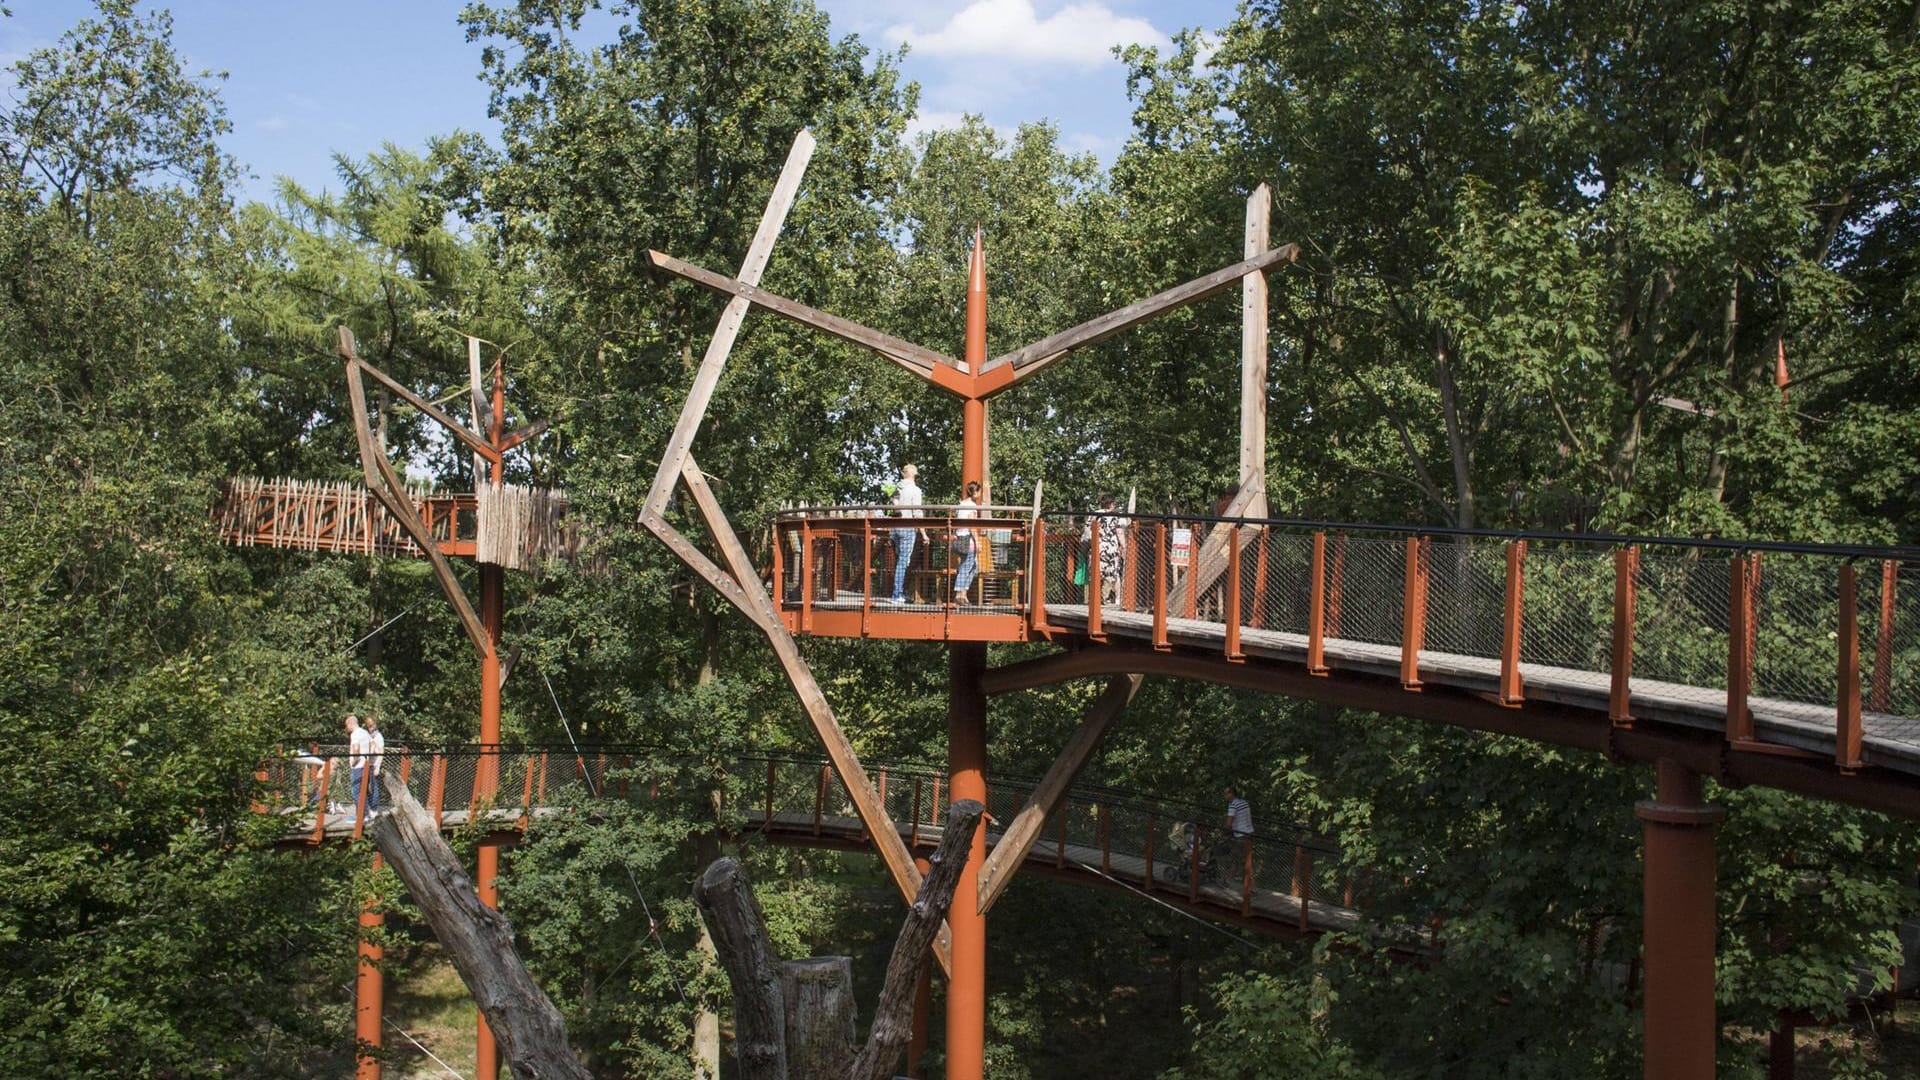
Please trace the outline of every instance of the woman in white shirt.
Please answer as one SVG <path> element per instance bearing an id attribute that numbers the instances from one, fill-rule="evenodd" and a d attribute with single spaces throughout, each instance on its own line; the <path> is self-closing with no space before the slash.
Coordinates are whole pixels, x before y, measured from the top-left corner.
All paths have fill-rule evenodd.
<path id="1" fill-rule="evenodd" d="M 978 573 L 978 541 L 973 528 L 962 527 L 955 530 L 953 544 L 953 552 L 963 557 L 954 586 L 954 598 L 956 603 L 968 602 L 967 592 Z M 965 485 L 964 496 L 954 513 L 957 519 L 977 519 L 981 486 L 978 482 L 970 482 Z"/>

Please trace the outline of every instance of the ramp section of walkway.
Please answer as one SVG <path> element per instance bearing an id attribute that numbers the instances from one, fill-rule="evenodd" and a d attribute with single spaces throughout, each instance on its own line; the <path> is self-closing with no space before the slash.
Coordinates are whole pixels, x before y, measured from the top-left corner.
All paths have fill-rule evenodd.
<path id="1" fill-rule="evenodd" d="M 1357 924 L 1366 877 L 1345 866 L 1335 845 L 1300 828 L 1271 828 L 1238 844 L 1221 835 L 1205 808 L 1083 786 L 1069 794 L 1030 853 L 1024 871 L 1139 893 L 1203 917 L 1277 935 L 1349 929 Z M 388 750 L 380 768 L 384 784 L 401 783 L 444 829 L 521 834 L 543 817 L 574 811 L 599 798 L 656 798 L 660 789 L 635 779 L 634 765 L 664 760 L 639 747 L 585 748 Z M 755 757 L 728 762 L 724 790 L 741 829 L 783 844 L 860 849 L 870 846 L 848 793 L 825 758 Z M 330 747 L 273 759 L 259 774 L 258 810 L 285 818 L 289 843 L 316 843 L 360 837 L 369 819 L 344 748 Z M 869 767 L 883 802 L 909 848 L 930 852 L 938 845 L 949 799 L 942 773 L 929 766 L 889 763 Z M 988 809 L 994 823 L 1011 822 L 1033 792 L 1030 780 L 998 779 L 989 782 Z M 999 840 L 999 824 L 989 824 L 989 843 Z"/>

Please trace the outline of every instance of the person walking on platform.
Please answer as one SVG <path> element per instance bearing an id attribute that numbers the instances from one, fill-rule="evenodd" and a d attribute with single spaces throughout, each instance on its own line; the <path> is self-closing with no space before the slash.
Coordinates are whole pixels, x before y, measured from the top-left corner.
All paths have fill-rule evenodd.
<path id="1" fill-rule="evenodd" d="M 350 787 L 356 809 L 360 801 L 368 763 L 368 756 L 371 746 L 371 737 L 356 715 L 348 714 L 345 724 L 349 736 L 348 761 L 350 772 Z"/>
<path id="2" fill-rule="evenodd" d="M 384 735 L 380 732 L 377 716 L 370 714 L 364 723 L 368 740 L 368 748 L 366 813 L 370 817 L 379 810 L 381 792 L 381 779 L 384 750 Z"/>
<path id="3" fill-rule="evenodd" d="M 978 554 L 978 536 L 972 527 L 960 527 L 955 530 L 952 551 L 963 558 L 955 582 L 953 599 L 956 604 L 969 602 L 968 591 L 979 571 Z M 966 483 L 963 500 L 958 504 L 955 513 L 956 519 L 973 519 L 978 517 L 979 498 L 981 494 L 981 485 L 976 481 Z"/>
<path id="4" fill-rule="evenodd" d="M 1228 785 L 1224 791 L 1227 801 L 1224 823 L 1226 833 L 1231 839 L 1233 850 L 1243 864 L 1249 862 L 1254 829 L 1250 806 L 1247 800 L 1241 796 L 1234 786 Z"/>
<path id="5" fill-rule="evenodd" d="M 911 526 L 895 527 L 891 532 L 894 547 L 895 563 L 893 587 L 889 602 L 895 604 L 906 604 L 905 585 L 916 541 L 917 528 Z M 898 490 L 894 499 L 894 504 L 902 520 L 922 517 L 923 492 L 917 483 L 917 468 L 911 463 L 902 466 Z"/>
<path id="6" fill-rule="evenodd" d="M 1119 607 L 1121 598 L 1121 585 L 1125 554 L 1125 526 L 1116 511 L 1116 499 L 1112 494 L 1102 495 L 1099 510 L 1090 516 L 1083 528 L 1081 542 L 1089 546 L 1089 556 L 1098 575 L 1101 601 L 1102 605 Z M 1092 550 L 1094 525 L 1097 521 L 1099 531 L 1098 551 Z"/>

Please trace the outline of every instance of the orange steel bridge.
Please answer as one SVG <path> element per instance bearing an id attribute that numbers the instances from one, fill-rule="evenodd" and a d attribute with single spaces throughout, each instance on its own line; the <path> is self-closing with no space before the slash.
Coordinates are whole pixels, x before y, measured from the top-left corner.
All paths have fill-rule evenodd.
<path id="1" fill-rule="evenodd" d="M 988 671 L 983 682 L 990 695 L 1087 675 L 1134 672 L 1178 675 L 1601 750 L 1630 761 L 1678 754 L 1725 781 L 1763 784 L 1909 816 L 1920 816 L 1920 549 L 1457 530 L 1264 519 L 1056 513 L 904 519 L 864 506 L 794 509 L 777 517 L 767 579 L 786 629 L 799 636 L 1053 643 L 1065 650 Z M 979 584 L 955 596 L 954 529 L 983 534 Z M 893 531 L 906 524 L 922 534 L 906 576 L 909 604 L 886 602 L 896 570 Z M 1097 550 L 1118 570 L 1102 589 Z"/>

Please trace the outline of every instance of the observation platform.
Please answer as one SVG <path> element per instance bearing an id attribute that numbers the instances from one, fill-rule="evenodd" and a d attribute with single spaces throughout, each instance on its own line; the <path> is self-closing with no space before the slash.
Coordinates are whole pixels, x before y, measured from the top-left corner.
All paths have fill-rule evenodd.
<path id="1" fill-rule="evenodd" d="M 795 509 L 777 516 L 770 578 L 782 620 L 795 635 L 958 641 L 1050 641 L 1077 654 L 1022 662 L 988 675 L 990 693 L 1036 685 L 1066 673 L 1163 672 L 1270 689 L 1412 715 L 1430 716 L 1444 693 L 1513 711 L 1512 722 L 1468 725 L 1524 733 L 1529 714 L 1585 719 L 1616 732 L 1668 727 L 1720 737 L 1734 752 L 1822 766 L 1840 781 L 1866 770 L 1920 778 L 1920 549 L 1406 528 L 1269 519 L 1054 513 L 995 506 L 963 519 L 944 506 L 904 519 L 882 506 Z M 968 544 L 960 530 L 970 532 L 979 574 L 959 592 Z M 915 532 L 906 570 L 898 568 L 903 528 Z M 896 577 L 909 602 L 888 602 Z"/>

